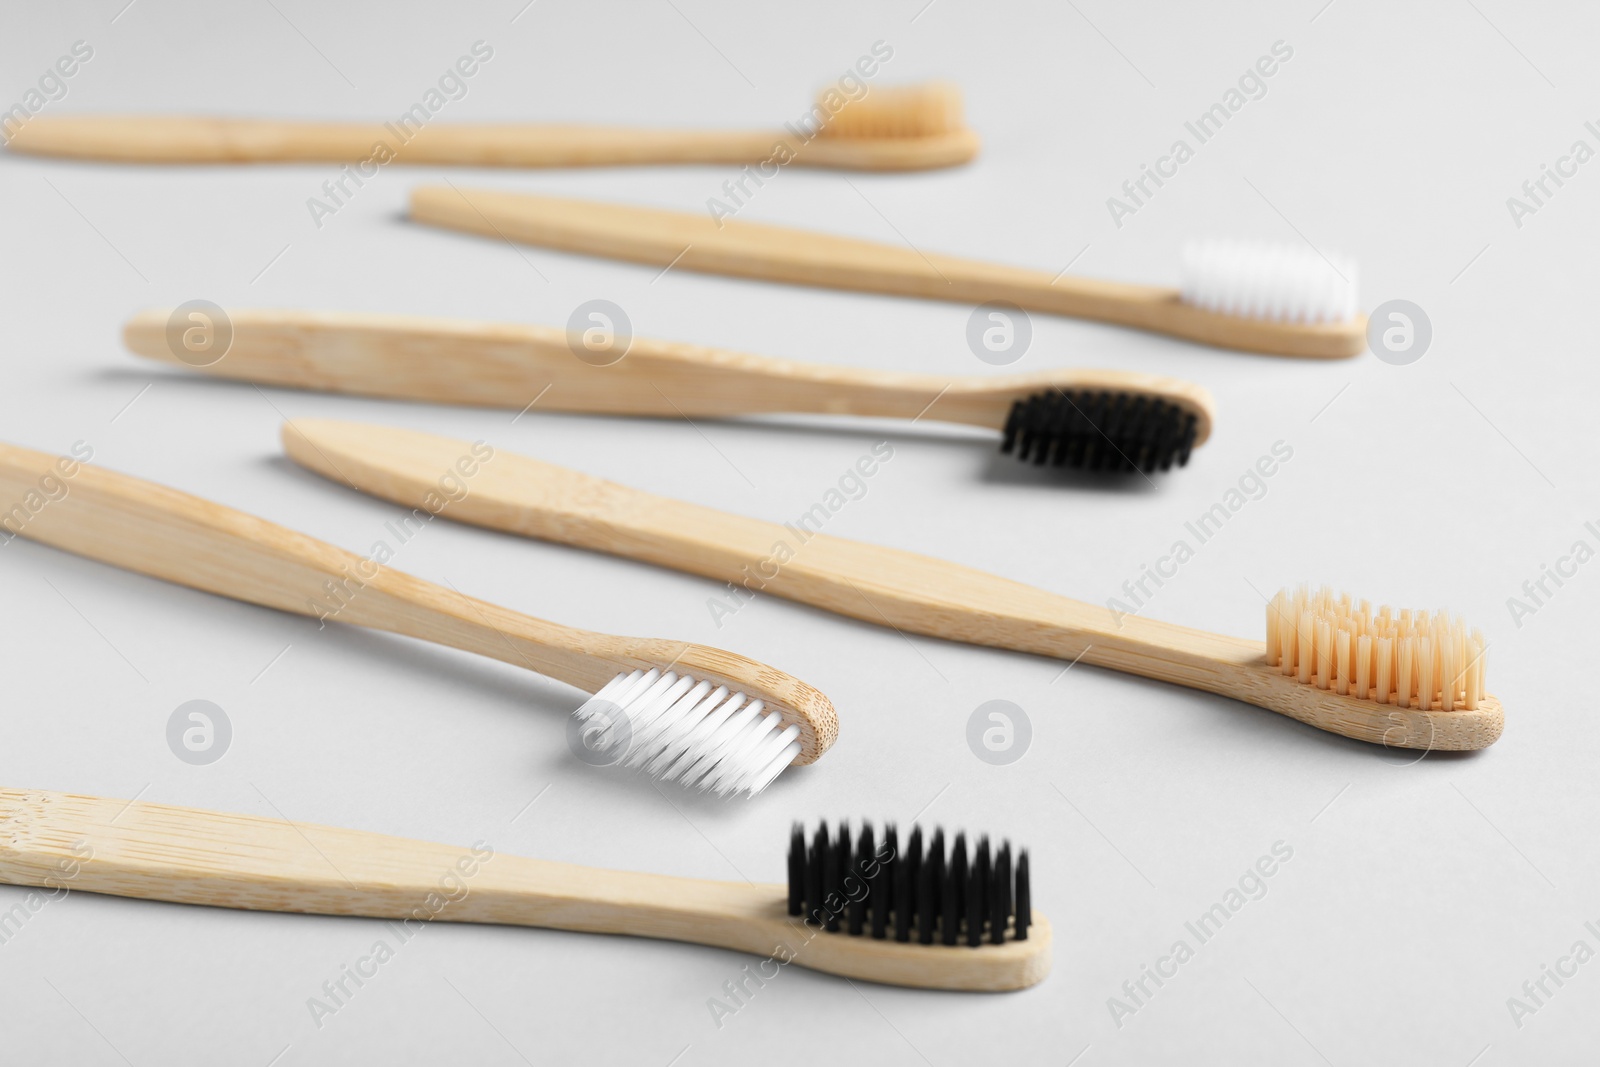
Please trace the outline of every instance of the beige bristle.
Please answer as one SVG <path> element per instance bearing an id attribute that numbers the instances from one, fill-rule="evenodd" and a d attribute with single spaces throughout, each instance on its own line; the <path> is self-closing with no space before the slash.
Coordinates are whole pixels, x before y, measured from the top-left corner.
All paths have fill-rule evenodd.
<path id="1" fill-rule="evenodd" d="M 1427 711 L 1431 709 L 1435 689 L 1434 650 L 1432 639 L 1426 637 L 1418 638 L 1417 651 L 1417 701 L 1420 710 Z"/>
<path id="2" fill-rule="evenodd" d="M 864 95 L 854 99 L 845 98 L 839 90 L 830 88 L 820 95 L 816 107 L 821 135 L 842 138 L 912 138 L 940 136 L 964 130 L 962 95 L 958 85 L 942 82 L 930 82 L 916 85 L 868 87 Z"/>
<path id="3" fill-rule="evenodd" d="M 1336 672 L 1336 692 L 1341 695 L 1349 694 L 1351 675 L 1351 636 L 1349 630 L 1341 629 L 1337 633 L 1335 644 L 1337 661 Z"/>
<path id="4" fill-rule="evenodd" d="M 1285 675 L 1338 694 L 1427 711 L 1477 710 L 1485 695 L 1484 655 L 1487 644 L 1480 630 L 1468 630 L 1464 619 L 1442 612 L 1400 610 L 1381 604 L 1375 615 L 1370 600 L 1358 600 L 1325 587 L 1313 591 L 1305 586 L 1278 591 L 1267 608 L 1267 664 Z"/>
<path id="5" fill-rule="evenodd" d="M 1325 690 L 1329 688 L 1330 670 L 1330 659 L 1332 650 L 1331 631 L 1329 623 L 1324 619 L 1317 619 L 1314 625 L 1315 678 L 1317 687 Z"/>
<path id="6" fill-rule="evenodd" d="M 1363 634 L 1357 639 L 1355 655 L 1356 665 L 1356 682 L 1355 695 L 1361 699 L 1369 699 L 1371 694 L 1372 640 L 1369 635 Z"/>
<path id="7" fill-rule="evenodd" d="M 1415 638 L 1408 636 L 1400 638 L 1397 645 L 1396 702 L 1402 709 L 1411 707 L 1415 676 Z"/>
<path id="8" fill-rule="evenodd" d="M 1298 638 L 1297 659 L 1290 663 L 1290 667 L 1298 666 L 1297 677 L 1299 682 L 1307 683 L 1311 682 L 1314 659 L 1312 652 L 1314 645 L 1314 624 L 1312 614 L 1308 611 L 1300 611 L 1298 615 L 1298 620 L 1296 628 Z"/>
<path id="9" fill-rule="evenodd" d="M 1444 634 L 1439 646 L 1440 672 L 1440 711 L 1452 711 L 1456 705 L 1455 694 L 1459 693 L 1464 695 L 1465 688 L 1457 668 L 1457 642 L 1455 633 Z"/>

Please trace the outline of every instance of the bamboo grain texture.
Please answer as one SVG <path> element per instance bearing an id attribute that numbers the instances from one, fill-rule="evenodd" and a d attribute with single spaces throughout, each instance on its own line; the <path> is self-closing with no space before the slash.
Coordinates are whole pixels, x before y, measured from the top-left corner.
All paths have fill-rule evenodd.
<path id="1" fill-rule="evenodd" d="M 820 932 L 787 915 L 785 885 L 723 882 L 601 869 L 502 854 L 488 841 L 462 847 L 263 817 L 40 790 L 0 788 L 0 882 L 195 905 L 278 912 L 381 918 L 409 922 L 443 921 L 513 925 L 690 942 L 768 957 L 787 952 L 798 965 L 845 977 L 921 988 L 1001 991 L 1022 988 L 1044 979 L 1050 967 L 1051 930 L 1044 917 L 1034 912 L 1028 939 L 974 948 L 902 943 Z"/>
<path id="2" fill-rule="evenodd" d="M 1296 357 L 1343 358 L 1359 354 L 1365 347 L 1365 317 L 1339 323 L 1299 324 L 1220 314 L 1183 303 L 1176 289 L 1062 275 L 959 258 L 870 241 L 771 225 L 619 204 L 443 186 L 421 186 L 411 192 L 410 217 L 420 222 L 554 249 L 672 268 L 798 284 L 977 304 L 1004 300 L 1029 310 L 1104 322 L 1165 334 L 1221 348 Z"/>
<path id="3" fill-rule="evenodd" d="M 1014 402 L 1051 390 L 1126 393 L 1162 400 L 1196 416 L 1196 445 L 1208 439 L 1215 409 L 1205 388 L 1180 379 L 1118 370 L 1066 369 L 1000 376 L 945 376 L 838 367 L 635 337 L 587 361 L 582 340 L 557 327 L 386 315 L 270 309 L 229 309 L 230 342 L 224 356 L 202 367 L 174 352 L 167 327 L 174 308 L 151 308 L 134 315 L 124 326 L 124 344 L 137 355 L 221 377 L 293 388 L 480 406 L 662 417 L 727 417 L 767 413 L 809 413 L 918 419 L 1001 429 Z"/>
<path id="4" fill-rule="evenodd" d="M 26 154 L 143 164 L 296 162 L 361 163 L 377 159 L 405 164 L 537 168 L 672 164 L 756 164 L 778 157 L 798 165 L 872 171 L 902 171 L 950 167 L 970 161 L 980 148 L 977 136 L 967 129 L 913 137 L 797 137 L 785 131 L 737 130 L 728 131 L 537 124 L 432 124 L 402 131 L 377 123 L 338 123 L 193 116 L 35 115 L 8 140 L 7 150 Z"/>
<path id="5" fill-rule="evenodd" d="M 1231 637 L 1130 615 L 1117 621 L 1109 610 L 931 557 L 804 531 L 658 496 L 501 450 L 484 467 L 471 495 L 449 514 L 458 521 L 619 555 L 770 593 L 899 631 L 1081 662 L 1239 699 L 1336 734 L 1395 748 L 1469 751 L 1491 745 L 1503 731 L 1503 714 L 1498 700 L 1488 696 L 1476 710 L 1427 711 L 1364 700 L 1300 683 L 1267 664 L 1264 642 Z M 298 420 L 284 427 L 283 445 L 293 460 L 338 482 L 404 505 L 414 504 L 439 458 L 460 448 L 459 442 L 405 430 L 329 420 Z M 793 555 L 779 566 L 771 565 L 778 543 L 789 546 Z"/>
<path id="6" fill-rule="evenodd" d="M 467 596 L 246 513 L 128 475 L 6 444 L 0 444 L 0 522 L 6 532 L 152 577 L 274 609 L 388 631 L 493 658 L 544 674 L 592 694 L 620 673 L 669 667 L 762 699 L 784 710 L 784 722 L 801 727 L 799 764 L 813 762 L 833 743 L 839 725 L 831 703 L 817 690 L 775 668 L 714 647 L 662 639 L 622 637 L 582 630 L 535 618 Z M 479 461 L 470 444 L 433 472 L 434 489 L 424 504 L 432 515 L 442 510 L 440 480 L 450 474 L 469 480 Z M 64 485 L 63 494 L 43 494 L 43 485 Z"/>

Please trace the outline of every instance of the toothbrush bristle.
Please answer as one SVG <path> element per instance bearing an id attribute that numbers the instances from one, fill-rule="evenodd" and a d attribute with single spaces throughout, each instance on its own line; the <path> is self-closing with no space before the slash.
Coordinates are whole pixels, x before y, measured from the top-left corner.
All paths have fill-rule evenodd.
<path id="1" fill-rule="evenodd" d="M 668 670 L 651 669 L 619 674 L 573 713 L 584 725 L 587 743 L 615 758 L 610 760 L 666 780 L 725 796 L 733 793 L 756 794 L 770 784 L 801 751 L 799 725 L 784 726 L 781 710 L 738 692 Z"/>
<path id="2" fill-rule="evenodd" d="M 837 89 L 824 90 L 816 105 L 818 132 L 824 136 L 842 138 L 912 138 L 938 136 L 958 132 L 965 129 L 961 90 L 955 85 L 941 81 L 915 85 L 878 87 L 869 87 L 863 95 L 853 99 L 839 97 Z"/>
<path id="3" fill-rule="evenodd" d="M 1358 314 L 1356 265 L 1350 260 L 1307 248 L 1269 244 L 1217 241 L 1185 246 L 1181 256 L 1181 294 L 1183 302 L 1220 314 L 1298 324 L 1347 322 Z"/>
<path id="4" fill-rule="evenodd" d="M 1303 586 L 1295 590 L 1280 590 L 1267 605 L 1267 664 L 1304 683 L 1343 695 L 1427 711 L 1477 710 L 1485 697 L 1485 639 L 1480 630 L 1469 630 L 1461 617 L 1408 609 L 1396 612 L 1386 604 L 1374 612 L 1369 600 L 1355 601 L 1324 586 L 1313 592 Z"/>
<path id="5" fill-rule="evenodd" d="M 846 822 L 832 836 L 825 822 L 818 827 L 808 845 L 803 825 L 792 827 L 788 860 L 788 913 L 826 930 L 903 942 L 972 946 L 1026 940 L 1031 922 L 1031 894 L 1028 853 L 1019 851 L 1013 873 L 1010 843 L 1002 843 L 995 861 L 991 864 L 989 839 L 980 838 L 970 860 L 965 834 L 958 834 L 947 851 L 943 830 L 936 829 L 925 848 L 922 829 L 914 827 L 903 852 L 894 825 L 886 825 L 880 839 L 868 823 L 853 837 Z"/>
<path id="6" fill-rule="evenodd" d="M 1038 465 L 1051 464 L 1093 471 L 1149 473 L 1186 465 L 1198 430 L 1195 414 L 1171 403 L 1148 395 L 1097 391 L 1051 390 L 1014 402 L 1003 431 L 1002 454 L 1016 453 L 1018 459 Z"/>

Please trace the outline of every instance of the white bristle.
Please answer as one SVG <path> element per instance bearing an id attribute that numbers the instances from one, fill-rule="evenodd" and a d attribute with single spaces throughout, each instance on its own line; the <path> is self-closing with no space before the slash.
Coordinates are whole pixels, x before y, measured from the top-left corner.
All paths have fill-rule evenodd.
<path id="1" fill-rule="evenodd" d="M 1280 322 L 1311 324 L 1346 321 L 1358 315 L 1356 265 L 1346 258 L 1292 246 L 1237 242 L 1201 242 L 1184 247 L 1181 258 L 1181 293 L 1183 302 L 1217 313 Z"/>
<path id="2" fill-rule="evenodd" d="M 573 713 L 625 748 L 620 760 L 630 767 L 642 767 L 646 773 L 724 796 L 738 791 L 751 796 L 767 787 L 801 750 L 798 725 L 783 726 L 781 712 L 745 695 L 673 672 L 654 669 L 618 675 Z"/>

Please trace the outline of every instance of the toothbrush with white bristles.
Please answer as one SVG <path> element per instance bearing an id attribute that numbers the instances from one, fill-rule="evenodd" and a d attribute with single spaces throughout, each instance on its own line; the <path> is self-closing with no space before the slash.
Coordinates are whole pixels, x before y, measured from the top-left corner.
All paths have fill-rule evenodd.
<path id="1" fill-rule="evenodd" d="M 970 303 L 1008 302 L 1024 309 L 1122 325 L 1225 348 L 1295 357 L 1342 358 L 1359 354 L 1366 346 L 1366 319 L 1358 309 L 1356 269 L 1347 260 L 1309 248 L 1212 242 L 1184 250 L 1179 288 L 1118 282 L 990 263 L 807 230 L 628 205 L 448 186 L 423 186 L 412 191 L 409 216 L 417 221 L 510 241 L 646 264 L 661 271 L 672 268 L 806 285 Z"/>
<path id="2" fill-rule="evenodd" d="M 7 532 L 152 577 L 279 610 L 397 633 L 520 665 L 595 694 L 577 710 L 584 761 L 603 766 L 620 762 L 655 776 L 721 795 L 759 793 L 790 764 L 810 764 L 831 745 L 838 731 L 836 714 L 826 696 L 786 673 L 722 649 L 670 640 L 623 637 L 581 630 L 534 618 L 461 594 L 259 518 L 169 488 L 65 458 L 0 443 L 0 511 Z M 437 474 L 465 475 L 482 460 L 470 447 Z M 64 483 L 70 490 L 46 499 L 37 487 Z"/>

